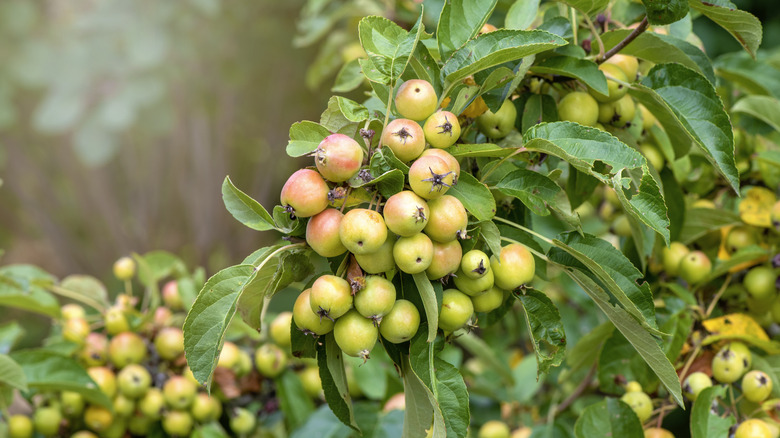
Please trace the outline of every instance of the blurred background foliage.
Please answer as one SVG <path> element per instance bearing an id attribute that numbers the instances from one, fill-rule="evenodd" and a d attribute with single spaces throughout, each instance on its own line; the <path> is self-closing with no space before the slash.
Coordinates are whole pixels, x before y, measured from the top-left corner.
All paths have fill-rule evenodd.
<path id="1" fill-rule="evenodd" d="M 245 229 L 221 206 L 220 185 L 225 175 L 267 207 L 278 203 L 279 189 L 290 172 L 305 163 L 287 159 L 283 152 L 291 123 L 303 119 L 317 120 L 324 109 L 335 78 L 344 63 L 355 56 L 359 18 L 376 13 L 408 25 L 419 5 L 419 0 L 312 0 L 227 2 L 220 0 L 186 0 L 165 3 L 152 0 L 4 0 L 0 5 L 0 119 L 0 248 L 6 250 L 0 263 L 33 263 L 57 275 L 82 272 L 107 276 L 114 259 L 129 253 L 163 249 L 179 254 L 190 265 L 205 265 L 209 273 L 236 262 L 274 236 Z M 757 15 L 765 25 L 763 49 L 775 48 L 780 40 L 780 10 L 765 0 L 734 0 L 736 5 Z M 694 20 L 693 26 L 711 57 L 739 49 L 733 38 L 707 20 Z M 426 0 L 426 18 L 431 30 L 444 0 Z M 500 0 L 496 11 L 507 10 L 514 1 Z"/>

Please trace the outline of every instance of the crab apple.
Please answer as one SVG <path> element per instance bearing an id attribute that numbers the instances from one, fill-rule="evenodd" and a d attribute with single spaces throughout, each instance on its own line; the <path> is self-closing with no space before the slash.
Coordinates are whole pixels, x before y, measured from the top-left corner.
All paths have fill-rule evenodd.
<path id="1" fill-rule="evenodd" d="M 482 251 L 474 249 L 467 252 L 468 253 L 463 254 L 460 265 L 461 270 L 466 277 L 473 279 L 477 279 L 483 277 L 490 269 L 490 261 L 488 256 Z"/>
<path id="2" fill-rule="evenodd" d="M 222 368 L 235 370 L 238 367 L 241 353 L 237 345 L 231 342 L 227 341 L 224 343 L 220 353 L 217 366 Z"/>
<path id="3" fill-rule="evenodd" d="M 130 326 L 127 320 L 124 310 L 118 306 L 113 306 L 106 310 L 104 317 L 104 322 L 106 330 L 110 335 L 116 335 L 122 332 L 130 331 Z"/>
<path id="4" fill-rule="evenodd" d="M 740 227 L 735 227 L 730 230 L 726 238 L 726 249 L 732 254 L 743 248 L 753 245 L 757 245 L 759 242 L 759 238 L 754 228 L 746 226 L 742 226 Z"/>
<path id="5" fill-rule="evenodd" d="M 636 80 L 639 67 L 637 58 L 633 56 L 620 54 L 616 54 L 605 61 L 605 64 L 613 64 L 619 67 L 627 78 L 628 82 L 632 82 Z"/>
<path id="6" fill-rule="evenodd" d="M 562 98 L 558 104 L 558 113 L 561 120 L 575 122 L 587 126 L 595 126 L 598 120 L 599 112 L 599 106 L 597 101 L 587 93 L 583 92 L 571 92 Z"/>
<path id="7" fill-rule="evenodd" d="M 498 111 L 494 113 L 489 109 L 479 116 L 476 120 L 479 129 L 484 135 L 490 139 L 500 139 L 506 137 L 514 127 L 517 116 L 517 110 L 514 104 L 509 100 L 505 100 L 502 104 Z"/>
<path id="8" fill-rule="evenodd" d="M 712 386 L 712 380 L 708 375 L 699 371 L 690 374 L 685 380 L 682 387 L 685 397 L 691 401 L 695 401 L 700 393 L 705 389 Z"/>
<path id="9" fill-rule="evenodd" d="M 77 304 L 70 303 L 62 306 L 61 310 L 60 310 L 62 318 L 66 320 L 70 319 L 79 318 L 86 318 L 86 313 L 83 307 Z"/>
<path id="10" fill-rule="evenodd" d="M 243 436 L 251 432 L 256 427 L 256 417 L 252 412 L 244 408 L 235 408 L 234 413 L 230 420 L 230 427 L 233 432 L 239 436 Z"/>
<path id="11" fill-rule="evenodd" d="M 385 403 L 382 409 L 385 413 L 396 410 L 404 411 L 406 406 L 405 403 L 405 393 L 399 392 L 390 397 Z"/>
<path id="12" fill-rule="evenodd" d="M 306 242 L 315 252 L 324 257 L 335 257 L 346 252 L 347 248 L 342 243 L 339 236 L 339 227 L 344 216 L 339 209 L 328 208 L 314 216 L 308 221 L 306 231 Z"/>
<path id="13" fill-rule="evenodd" d="M 678 276 L 680 263 L 682 260 L 690 251 L 687 246 L 679 242 L 672 242 L 669 246 L 662 249 L 661 259 L 664 271 L 670 276 Z"/>
<path id="14" fill-rule="evenodd" d="M 653 407 L 652 405 L 652 401 L 646 393 L 639 391 L 635 391 L 633 392 L 628 392 L 621 397 L 620 400 L 627 404 L 635 413 L 642 424 L 649 419 L 652 414 Z"/>
<path id="15" fill-rule="evenodd" d="M 599 105 L 598 116 L 598 122 L 605 124 L 609 123 L 617 127 L 623 127 L 634 118 L 636 109 L 633 99 L 628 95 L 626 95 L 621 98 L 613 102 L 603 103 Z"/>
<path id="16" fill-rule="evenodd" d="M 472 297 L 480 295 L 487 292 L 489 290 L 494 287 L 494 275 L 492 270 L 487 271 L 486 275 L 483 276 L 476 279 L 468 278 L 460 269 L 455 273 L 454 282 L 458 290 Z"/>
<path id="17" fill-rule="evenodd" d="M 116 415 L 114 420 L 108 428 L 100 434 L 101 438 L 124 438 L 126 435 L 128 422 L 128 418 L 122 417 L 116 418 Z"/>
<path id="18" fill-rule="evenodd" d="M 450 112 L 441 110 L 434 113 L 427 118 L 424 124 L 423 129 L 426 140 L 431 146 L 441 149 L 447 148 L 453 145 L 459 139 L 461 132 L 461 128 L 457 116 Z"/>
<path id="19" fill-rule="evenodd" d="M 427 202 L 412 191 L 404 190 L 393 195 L 385 202 L 383 213 L 383 217 L 387 226 L 391 232 L 403 237 L 409 237 L 421 232 L 427 223 L 430 215 L 430 211 Z"/>
<path id="20" fill-rule="evenodd" d="M 167 307 L 158 307 L 154 312 L 153 320 L 154 326 L 159 327 L 165 327 L 171 325 L 173 321 L 172 320 L 173 314 L 171 310 Z"/>
<path id="21" fill-rule="evenodd" d="M 121 281 L 126 281 L 131 279 L 135 275 L 136 265 L 134 260 L 130 257 L 124 256 L 126 257 L 122 257 L 115 262 L 113 266 L 113 272 L 116 278 Z"/>
<path id="22" fill-rule="evenodd" d="M 535 271 L 535 261 L 533 256 L 525 246 L 515 243 L 502 247 L 498 257 L 494 254 L 490 260 L 491 269 L 493 272 L 495 280 L 495 285 L 500 288 L 510 291 L 533 280 Z"/>
<path id="23" fill-rule="evenodd" d="M 354 296 L 354 309 L 364 317 L 377 321 L 381 321 L 384 316 L 391 311 L 396 300 L 396 289 L 392 282 L 380 276 L 373 275 L 365 277 L 365 286 Z"/>
<path id="24" fill-rule="evenodd" d="M 147 348 L 143 339 L 135 333 L 131 332 L 122 332 L 112 338 L 109 344 L 109 360 L 119 369 L 131 363 L 140 363 L 147 357 Z"/>
<path id="25" fill-rule="evenodd" d="M 602 103 L 606 103 L 615 101 L 626 95 L 628 88 L 616 81 L 628 82 L 626 75 L 619 66 L 612 64 L 604 63 L 599 66 L 599 70 L 605 75 L 607 79 L 608 91 L 607 95 L 602 94 L 589 87 L 590 94 L 598 101 Z"/>
<path id="26" fill-rule="evenodd" d="M 143 415 L 139 412 L 137 412 L 127 421 L 127 429 L 132 436 L 148 436 L 151 427 L 154 422 L 155 421 Z"/>
<path id="27" fill-rule="evenodd" d="M 281 203 L 287 212 L 297 217 L 305 218 L 313 216 L 323 211 L 328 205 L 328 195 L 329 189 L 327 184 L 320 174 L 314 170 L 306 169 L 300 169 L 292 174 L 288 179 L 282 188 L 280 197 Z"/>
<path id="28" fill-rule="evenodd" d="M 472 302 L 469 296 L 456 289 L 448 289 L 443 292 L 442 299 L 442 306 L 439 314 L 438 327 L 447 332 L 452 332 L 464 326 L 472 316 L 474 311 Z"/>
<path id="29" fill-rule="evenodd" d="M 63 338 L 68 341 L 81 345 L 85 343 L 86 338 L 90 332 L 89 323 L 83 318 L 72 318 L 64 321 L 62 332 Z"/>
<path id="30" fill-rule="evenodd" d="M 442 243 L 446 243 L 458 238 L 462 239 L 466 237 L 466 230 L 468 223 L 468 214 L 460 200 L 450 195 L 445 195 L 439 198 L 429 201 L 430 217 L 427 225 L 422 231 L 433 240 Z"/>
<path id="31" fill-rule="evenodd" d="M 679 276 L 690 284 L 697 284 L 704 280 L 710 273 L 712 265 L 708 257 L 702 252 L 697 250 L 689 253 L 681 260 L 679 267 Z"/>
<path id="32" fill-rule="evenodd" d="M 171 280 L 166 283 L 163 287 L 162 292 L 162 299 L 165 305 L 169 308 L 173 310 L 183 310 L 184 308 L 183 300 L 179 291 L 177 282 L 175 280 Z"/>
<path id="33" fill-rule="evenodd" d="M 494 286 L 485 292 L 479 295 L 471 296 L 473 307 L 475 312 L 483 312 L 487 313 L 500 307 L 504 300 L 505 293 L 506 292 Z"/>
<path id="34" fill-rule="evenodd" d="M 175 437 L 185 437 L 190 435 L 193 425 L 193 419 L 189 412 L 178 410 L 174 410 L 166 413 L 162 420 L 162 429 L 168 434 Z"/>
<path id="35" fill-rule="evenodd" d="M 366 254 L 378 251 L 387 238 L 387 227 L 381 214 L 375 211 L 366 209 L 353 209 L 346 213 L 342 219 L 339 228 L 339 236 L 342 243 L 348 250 L 354 254 Z"/>
<path id="36" fill-rule="evenodd" d="M 354 254 L 355 259 L 363 270 L 365 272 L 369 274 L 380 274 L 388 272 L 395 268 L 395 262 L 393 256 L 393 250 L 396 240 L 395 236 L 389 235 L 385 242 L 382 245 L 376 252 L 365 254 Z"/>
<path id="37" fill-rule="evenodd" d="M 101 406 L 90 405 L 85 411 L 84 416 L 84 422 L 87 427 L 98 433 L 105 432 L 115 420 L 114 416 L 111 411 Z"/>
<path id="38" fill-rule="evenodd" d="M 174 409 L 187 409 L 191 404 L 197 391 L 197 387 L 193 383 L 183 376 L 174 375 L 166 381 L 163 387 L 163 395 L 168 406 Z"/>
<path id="39" fill-rule="evenodd" d="M 315 152 L 315 164 L 322 177 L 333 182 L 342 182 L 347 180 L 356 174 L 359 170 L 362 164 L 363 158 L 363 150 L 359 144 L 352 138 L 346 135 L 337 133 L 330 135 L 321 141 Z"/>
<path id="40" fill-rule="evenodd" d="M 667 430 L 662 428 L 653 427 L 651 428 L 645 429 L 644 434 L 644 438 L 675 438 L 671 432 Z"/>
<path id="41" fill-rule="evenodd" d="M 419 157 L 425 148 L 425 136 L 422 128 L 416 121 L 401 118 L 392 121 L 384 128 L 380 141 L 381 146 L 386 146 L 390 148 L 398 159 L 404 162 L 408 162 Z"/>
<path id="42" fill-rule="evenodd" d="M 454 183 L 455 174 L 443 159 L 430 155 L 421 157 L 414 161 L 410 167 L 409 174 L 409 183 L 414 193 L 426 200 L 432 200 L 440 197 L 445 194 Z"/>
<path id="43" fill-rule="evenodd" d="M 734 438 L 772 438 L 772 433 L 768 425 L 762 419 L 751 418 L 743 422 L 737 427 Z"/>
<path id="44" fill-rule="evenodd" d="M 727 346 L 721 348 L 715 356 L 712 361 L 711 367 L 714 379 L 722 383 L 731 383 L 736 381 L 743 375 L 747 368 L 745 363 L 740 356 Z"/>
<path id="45" fill-rule="evenodd" d="M 81 416 L 85 406 L 85 402 L 83 397 L 80 393 L 68 391 L 63 391 L 60 395 L 60 404 L 62 412 L 66 417 L 73 418 Z"/>
<path id="46" fill-rule="evenodd" d="M 148 370 L 143 366 L 136 364 L 131 364 L 120 370 L 117 376 L 117 381 L 120 393 L 129 398 L 136 399 L 144 396 L 150 387 L 152 379 Z"/>
<path id="47" fill-rule="evenodd" d="M 165 327 L 158 332 L 154 340 L 154 345 L 157 352 L 162 359 L 171 361 L 179 357 L 184 351 L 183 331 L 179 328 L 175 327 Z"/>
<path id="48" fill-rule="evenodd" d="M 311 287 L 301 292 L 296 300 L 293 309 L 293 319 L 297 327 L 307 333 L 311 333 L 317 335 L 323 335 L 328 333 L 333 330 L 334 322 L 327 318 L 322 318 L 312 311 L 310 301 Z"/>
<path id="49" fill-rule="evenodd" d="M 419 79 L 413 79 L 405 82 L 399 87 L 394 100 L 396 109 L 402 117 L 416 121 L 421 121 L 426 119 L 436 110 L 438 98 L 433 87 L 429 82 Z"/>
<path id="50" fill-rule="evenodd" d="M 308 366 L 297 373 L 306 394 L 313 398 L 322 398 L 323 394 L 323 389 L 318 367 L 316 366 Z"/>
<path id="51" fill-rule="evenodd" d="M 135 410 L 135 404 L 134 400 L 126 397 L 120 393 L 114 398 L 113 403 L 113 412 L 115 416 L 120 417 L 128 417 L 132 415 Z"/>
<path id="52" fill-rule="evenodd" d="M 204 423 L 217 420 L 221 416 L 222 406 L 220 402 L 214 397 L 212 397 L 205 393 L 198 393 L 194 399 L 190 409 L 190 413 L 196 421 Z"/>
<path id="53" fill-rule="evenodd" d="M 34 428 L 33 421 L 28 417 L 24 415 L 12 415 L 7 420 L 8 432 L 10 438 L 28 438 L 32 437 Z"/>
<path id="54" fill-rule="evenodd" d="M 750 297 L 763 303 L 771 303 L 777 295 L 777 289 L 776 284 L 778 276 L 771 267 L 764 266 L 760 266 L 751 269 L 743 279 L 744 286 Z"/>
<path id="55" fill-rule="evenodd" d="M 415 305 L 409 301 L 404 299 L 397 299 L 389 313 L 383 317 L 382 322 L 379 327 L 380 334 L 388 341 L 396 344 L 408 341 L 416 334 L 420 324 L 420 315 L 419 311 Z"/>
<path id="56" fill-rule="evenodd" d="M 320 317 L 328 318 L 334 320 L 340 317 L 352 308 L 353 302 L 352 290 L 348 281 L 340 277 L 333 275 L 322 275 L 312 284 L 310 296 L 310 302 L 311 310 Z"/>
<path id="57" fill-rule="evenodd" d="M 725 345 L 724 348 L 726 347 L 736 354 L 742 361 L 746 371 L 752 367 L 752 354 L 746 344 L 741 342 L 733 341 Z"/>
<path id="58" fill-rule="evenodd" d="M 510 438 L 510 430 L 509 426 L 505 423 L 501 421 L 496 420 L 492 420 L 483 424 L 480 428 L 478 433 L 477 438 Z"/>
<path id="59" fill-rule="evenodd" d="M 103 393 L 110 398 L 112 398 L 116 395 L 117 389 L 117 380 L 113 371 L 106 367 L 92 367 L 87 369 L 87 372 L 92 379 L 98 386 Z"/>
<path id="60" fill-rule="evenodd" d="M 255 366 L 262 376 L 270 378 L 274 378 L 281 374 L 284 371 L 287 364 L 287 358 L 284 351 L 276 345 L 271 343 L 266 343 L 256 350 L 255 355 Z"/>
<path id="61" fill-rule="evenodd" d="M 657 123 L 657 119 L 655 117 L 644 105 L 638 104 L 637 107 L 641 113 L 642 119 L 642 126 L 644 131 L 648 131 L 650 129 Z"/>
<path id="62" fill-rule="evenodd" d="M 434 156 L 439 158 L 445 161 L 449 168 L 454 174 L 453 185 L 457 183 L 461 170 L 460 164 L 456 158 L 451 154 L 445 150 L 441 149 L 433 148 L 429 148 L 424 151 L 421 155 L 421 157 L 428 156 Z"/>
<path id="63" fill-rule="evenodd" d="M 152 386 L 138 403 L 138 409 L 144 416 L 153 420 L 159 419 L 165 406 L 165 398 L 162 391 L 158 388 Z"/>
<path id="64" fill-rule="evenodd" d="M 239 360 L 235 370 L 236 377 L 242 377 L 246 375 L 251 372 L 252 368 L 252 360 L 250 356 L 247 352 L 243 350 L 239 350 Z"/>
<path id="65" fill-rule="evenodd" d="M 357 311 L 353 309 L 336 321 L 333 331 L 335 340 L 340 349 L 347 355 L 364 359 L 368 359 L 370 351 L 373 349 L 378 337 L 378 330 L 373 321 L 362 316 Z"/>
<path id="66" fill-rule="evenodd" d="M 279 313 L 270 324 L 270 334 L 273 341 L 281 347 L 286 348 L 291 347 L 291 325 L 293 316 L 292 312 L 287 311 Z"/>
<path id="67" fill-rule="evenodd" d="M 459 241 L 455 240 L 445 243 L 439 243 L 433 240 L 433 255 L 431 264 L 426 271 L 427 279 L 434 280 L 439 279 L 449 274 L 455 273 L 460 265 L 462 254 L 462 248 Z"/>
<path id="68" fill-rule="evenodd" d="M 758 370 L 752 370 L 744 375 L 742 381 L 742 392 L 746 399 L 754 403 L 760 403 L 767 399 L 771 393 L 772 389 L 772 381 L 766 373 Z"/>
<path id="69" fill-rule="evenodd" d="M 84 346 L 79 354 L 79 358 L 84 365 L 89 367 L 105 365 L 108 355 L 108 349 L 109 343 L 107 338 L 104 334 L 94 332 L 87 335 Z"/>
<path id="70" fill-rule="evenodd" d="M 424 271 L 430 266 L 433 256 L 433 245 L 431 239 L 426 235 L 422 233 L 418 233 L 410 237 L 402 237 L 398 239 L 393 248 L 393 254 L 395 262 L 401 271 L 410 274 L 416 274 Z"/>

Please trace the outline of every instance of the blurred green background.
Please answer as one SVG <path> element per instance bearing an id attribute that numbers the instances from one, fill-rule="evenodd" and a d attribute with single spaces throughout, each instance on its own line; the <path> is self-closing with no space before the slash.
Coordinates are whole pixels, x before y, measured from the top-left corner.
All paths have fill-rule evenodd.
<path id="1" fill-rule="evenodd" d="M 303 163 L 288 159 L 284 153 L 290 124 L 301 119 L 317 120 L 326 105 L 332 76 L 341 64 L 340 42 L 355 40 L 355 16 L 391 12 L 394 2 L 385 0 L 310 2 L 302 14 L 304 0 L 227 2 L 220 0 L 184 0 L 166 3 L 153 0 L 3 0 L 0 9 L 0 143 L 0 248 L 5 250 L 0 263 L 33 263 L 56 275 L 85 272 L 105 279 L 114 260 L 122 255 L 164 248 L 183 257 L 191 265 L 204 265 L 209 273 L 238 262 L 248 253 L 277 236 L 245 229 L 223 209 L 219 185 L 228 174 L 237 186 L 269 207 L 278 202 L 279 189 L 288 175 Z M 780 16 L 774 2 L 762 0 L 734 1 L 741 8 L 754 12 L 765 24 L 764 48 L 775 47 L 780 39 Z M 740 49 L 733 38 L 707 20 L 694 20 L 694 29 L 705 43 L 709 56 Z M 331 28 L 323 21 L 326 16 L 342 18 Z M 426 1 L 434 12 L 442 1 Z M 513 1 L 502 0 L 500 7 L 508 7 Z M 327 34 L 329 43 L 318 44 Z"/>

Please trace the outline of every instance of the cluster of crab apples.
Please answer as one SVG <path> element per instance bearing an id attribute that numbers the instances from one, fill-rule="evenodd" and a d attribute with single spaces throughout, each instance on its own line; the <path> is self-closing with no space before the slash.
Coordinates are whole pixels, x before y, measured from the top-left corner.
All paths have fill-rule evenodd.
<path id="1" fill-rule="evenodd" d="M 437 109 L 437 96 L 431 84 L 422 80 L 410 80 L 400 86 L 394 100 L 396 110 L 402 117 L 390 121 L 382 131 L 378 148 L 387 146 L 397 159 L 409 165 L 403 190 L 384 198 L 373 186 L 352 188 L 347 183 L 355 177 L 370 181 L 373 177 L 367 168 L 370 138 L 364 147 L 350 136 L 336 133 L 325 138 L 313 153 L 316 169 L 300 169 L 290 176 L 281 192 L 281 205 L 291 216 L 308 219 L 305 242 L 319 255 L 330 258 L 346 255 L 360 268 L 317 278 L 310 288 L 301 292 L 294 306 L 293 316 L 296 326 L 307 334 L 322 335 L 333 331 L 336 342 L 347 355 L 366 358 L 381 334 L 388 342 L 399 343 L 410 340 L 417 332 L 420 322 L 420 310 L 406 297 L 399 297 L 392 280 L 395 273 L 424 274 L 429 281 L 441 280 L 446 286 L 437 325 L 447 334 L 465 326 L 476 312 L 488 312 L 500 307 L 511 291 L 534 279 L 534 258 L 524 245 L 510 244 L 491 257 L 477 248 L 464 253 L 460 241 L 468 238 L 469 214 L 459 199 L 447 192 L 457 184 L 461 169 L 458 160 L 445 150 L 459 140 L 460 128 L 457 115 Z M 350 205 L 351 190 L 368 190 L 373 192 L 372 202 L 367 205 Z"/>

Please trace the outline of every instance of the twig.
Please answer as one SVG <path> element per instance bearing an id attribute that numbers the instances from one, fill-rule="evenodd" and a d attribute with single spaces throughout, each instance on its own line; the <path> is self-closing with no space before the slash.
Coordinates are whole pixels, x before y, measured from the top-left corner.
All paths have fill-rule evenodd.
<path id="1" fill-rule="evenodd" d="M 514 156 L 520 153 L 528 150 L 524 147 L 520 147 L 510 154 L 500 160 L 489 170 L 484 174 L 480 180 L 480 182 L 484 183 L 487 177 L 494 171 L 505 161 Z"/>
<path id="2" fill-rule="evenodd" d="M 718 301 L 725 291 L 730 283 L 732 278 L 732 274 L 729 274 L 726 279 L 724 283 L 716 294 L 713 298 L 706 311 L 704 318 L 705 320 L 712 313 Z"/>
<path id="3" fill-rule="evenodd" d="M 586 376 L 580 384 L 575 388 L 574 392 L 567 397 L 556 409 L 556 414 L 562 412 L 572 404 L 581 394 L 587 387 L 591 382 L 595 374 L 597 369 L 597 365 L 595 363 L 591 368 Z"/>
<path id="4" fill-rule="evenodd" d="M 629 44 L 648 28 L 648 20 L 646 15 L 642 21 L 634 31 L 630 34 L 623 40 L 607 52 L 603 57 L 599 58 L 596 62 L 600 64 L 604 62 L 616 54 L 625 47 Z"/>
<path id="5" fill-rule="evenodd" d="M 590 29 L 593 36 L 596 40 L 599 47 L 599 54 L 598 58 L 603 58 L 605 55 L 605 50 L 603 42 L 600 37 L 599 33 L 590 19 L 586 13 L 583 16 L 587 24 Z"/>

